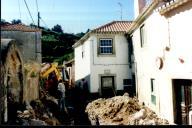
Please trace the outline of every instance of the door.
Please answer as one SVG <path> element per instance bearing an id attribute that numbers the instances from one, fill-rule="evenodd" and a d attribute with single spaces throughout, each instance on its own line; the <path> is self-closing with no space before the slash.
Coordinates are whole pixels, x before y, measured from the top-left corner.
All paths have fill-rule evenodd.
<path id="1" fill-rule="evenodd" d="M 175 96 L 175 123 L 178 124 L 189 124 L 190 120 L 189 122 L 189 112 L 192 111 L 192 82 L 191 80 L 187 80 L 177 79 L 178 80 L 174 80 Z"/>
<path id="2" fill-rule="evenodd" d="M 115 94 L 114 80 L 114 76 L 102 76 L 101 79 L 101 93 L 103 97 L 108 97 L 116 95 Z"/>

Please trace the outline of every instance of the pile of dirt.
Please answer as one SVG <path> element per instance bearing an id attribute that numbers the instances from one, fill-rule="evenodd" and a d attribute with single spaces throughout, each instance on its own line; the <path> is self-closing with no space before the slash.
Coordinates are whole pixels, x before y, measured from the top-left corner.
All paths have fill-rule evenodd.
<path id="1" fill-rule="evenodd" d="M 20 125 L 29 126 L 49 125 L 53 126 L 57 125 L 61 125 L 60 121 L 57 118 L 57 114 L 58 116 L 60 112 L 59 112 L 57 99 L 56 99 L 53 97 L 49 96 L 42 92 L 41 91 L 40 98 L 41 99 L 34 100 L 29 103 L 25 102 L 26 107 L 25 107 L 26 109 L 22 111 L 17 111 L 17 115 L 18 119 Z"/>
<path id="2" fill-rule="evenodd" d="M 85 111 L 88 115 L 89 119 L 90 120 L 92 125 L 161 125 L 168 124 L 168 121 L 164 119 L 159 118 L 153 111 L 146 107 L 140 104 L 139 103 L 138 99 L 134 97 L 134 98 L 129 97 L 127 93 L 122 96 L 117 96 L 110 98 L 106 99 L 102 98 L 96 100 L 88 104 Z"/>

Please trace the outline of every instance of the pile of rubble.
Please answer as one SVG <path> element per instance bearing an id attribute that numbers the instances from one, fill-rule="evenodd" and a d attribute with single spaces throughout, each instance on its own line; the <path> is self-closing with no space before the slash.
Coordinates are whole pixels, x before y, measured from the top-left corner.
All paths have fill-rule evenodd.
<path id="1" fill-rule="evenodd" d="M 88 115 L 89 120 L 90 120 L 92 125 L 162 125 L 169 124 L 167 120 L 159 118 L 153 111 L 148 108 L 144 106 L 139 104 L 138 100 L 134 97 L 135 98 L 130 98 L 126 92 L 123 96 L 116 96 L 111 98 L 105 99 L 101 98 L 94 101 L 88 104 L 85 111 Z"/>
<path id="2" fill-rule="evenodd" d="M 29 126 L 35 126 L 50 125 L 54 126 L 57 125 L 61 125 L 60 121 L 56 118 L 56 115 L 59 114 L 58 104 L 57 100 L 53 97 L 49 96 L 44 95 L 46 94 L 41 93 L 41 95 L 40 100 L 34 100 L 29 103 L 25 103 L 25 110 L 21 111 L 17 111 L 17 113 L 18 121 L 20 125 Z"/>

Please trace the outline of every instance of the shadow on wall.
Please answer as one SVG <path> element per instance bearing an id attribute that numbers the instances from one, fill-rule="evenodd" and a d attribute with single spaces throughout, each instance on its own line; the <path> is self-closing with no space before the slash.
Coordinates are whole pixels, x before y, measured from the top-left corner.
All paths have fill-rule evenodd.
<path id="1" fill-rule="evenodd" d="M 84 77 L 83 78 L 78 80 L 76 81 L 75 82 L 75 87 L 81 88 L 81 85 L 82 79 L 85 79 L 87 81 L 89 93 L 90 91 L 90 85 L 91 87 L 90 82 L 90 75 L 88 75 Z"/>

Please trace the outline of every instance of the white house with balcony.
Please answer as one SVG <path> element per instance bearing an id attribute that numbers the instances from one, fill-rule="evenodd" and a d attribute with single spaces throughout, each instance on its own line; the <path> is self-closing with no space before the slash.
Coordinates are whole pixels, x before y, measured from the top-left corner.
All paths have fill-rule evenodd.
<path id="1" fill-rule="evenodd" d="M 128 41 L 125 35 L 130 26 L 132 22 L 128 21 L 114 21 L 109 23 L 95 29 L 89 32 L 84 36 L 80 40 L 74 44 L 75 58 L 75 80 L 77 85 L 82 78 L 84 78 L 88 81 L 89 89 L 90 93 L 98 93 L 104 95 L 107 93 L 112 93 L 112 95 L 116 95 L 117 91 L 124 90 L 125 87 L 132 87 L 132 74 L 128 57 L 129 50 L 128 45 L 129 47 Z"/>
<path id="2" fill-rule="evenodd" d="M 191 36 L 192 24 L 192 0 L 147 0 L 135 0 L 135 21 L 130 28 L 128 32 L 133 44 L 135 60 L 136 89 L 136 93 L 139 100 L 152 109 L 160 116 L 169 120 L 170 123 L 183 124 L 192 124 L 192 40 Z"/>

